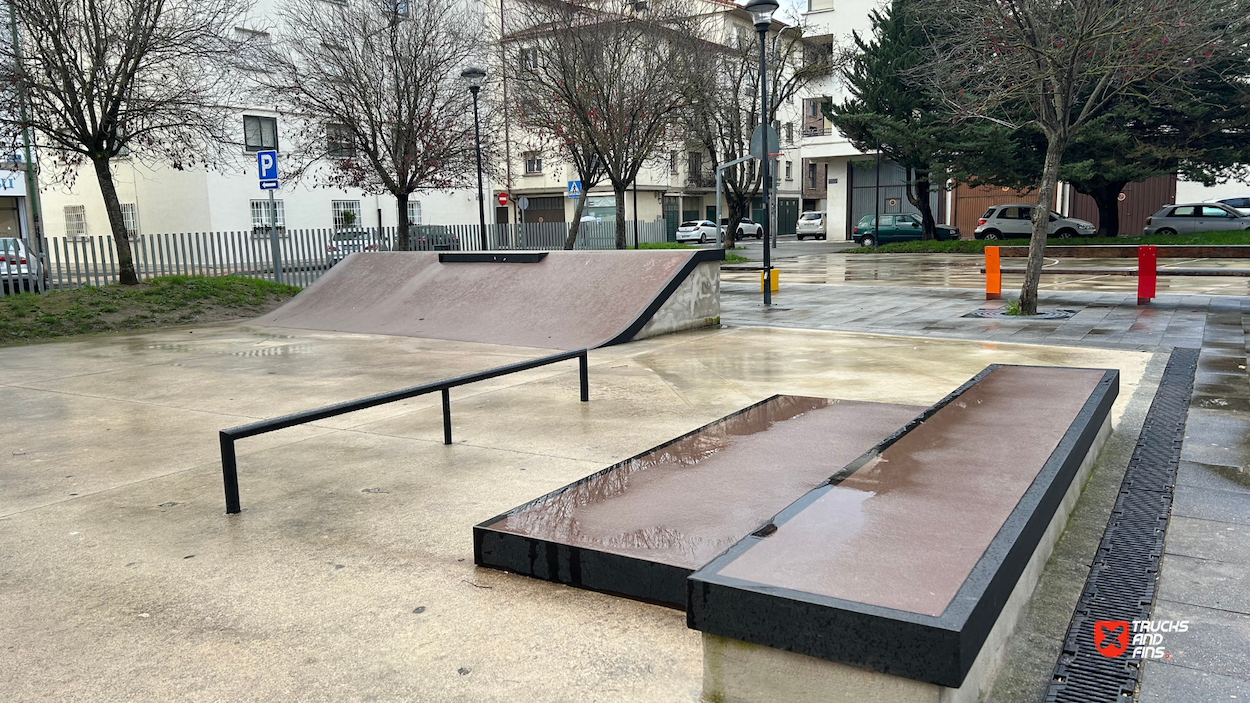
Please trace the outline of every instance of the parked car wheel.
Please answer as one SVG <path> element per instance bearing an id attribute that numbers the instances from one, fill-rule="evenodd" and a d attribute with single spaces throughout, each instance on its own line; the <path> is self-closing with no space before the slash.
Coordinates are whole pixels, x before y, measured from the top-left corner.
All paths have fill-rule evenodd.
<path id="1" fill-rule="evenodd" d="M 799 241 L 803 241 L 805 237 L 805 235 L 801 234 L 796 234 L 796 239 Z"/>
<path id="2" fill-rule="evenodd" d="M 1058 238 L 1067 239 L 1077 236 L 1077 234 L 1074 230 L 1065 228 L 1060 230 L 1055 233 Z"/>
<path id="3" fill-rule="evenodd" d="M 987 240 L 999 240 L 1001 237 L 1001 233 L 995 230 L 990 230 L 983 233 L 983 238 Z"/>
<path id="4" fill-rule="evenodd" d="M 823 234 L 816 237 L 820 240 L 827 240 L 827 235 L 823 235 Z"/>
<path id="5" fill-rule="evenodd" d="M 861 241 L 862 246 L 867 247 L 871 247 L 875 246 L 875 239 L 871 236 L 864 236 Z"/>
<path id="6" fill-rule="evenodd" d="M 1157 234 L 1166 235 L 1173 235 L 1177 234 L 1176 230 L 1169 228 L 1163 228 L 1159 230 L 1158 229 Z"/>

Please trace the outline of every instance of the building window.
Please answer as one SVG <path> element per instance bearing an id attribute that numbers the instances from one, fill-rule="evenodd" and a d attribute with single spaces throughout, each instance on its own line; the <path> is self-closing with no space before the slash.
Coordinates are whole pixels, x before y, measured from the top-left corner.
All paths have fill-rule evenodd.
<path id="1" fill-rule="evenodd" d="M 253 234 L 268 234 L 271 223 L 269 209 L 269 200 L 250 200 L 250 206 Z M 276 227 L 280 233 L 285 233 L 284 204 L 282 200 L 274 200 L 274 212 L 276 216 Z"/>
<path id="2" fill-rule="evenodd" d="M 235 52 L 241 68 L 252 71 L 266 71 L 272 62 L 270 54 L 272 39 L 270 33 L 235 27 L 234 34 Z"/>
<path id="3" fill-rule="evenodd" d="M 785 180 L 790 181 L 792 180 L 792 161 L 785 161 Z"/>
<path id="4" fill-rule="evenodd" d="M 332 201 L 333 221 L 336 231 L 359 227 L 361 220 L 361 206 L 359 201 L 346 201 L 337 200 Z"/>
<path id="5" fill-rule="evenodd" d="M 697 177 L 701 175 L 702 171 L 702 166 L 703 156 L 702 152 L 694 151 L 688 152 L 688 177 Z"/>
<path id="6" fill-rule="evenodd" d="M 85 237 L 87 234 L 87 227 L 85 215 L 85 206 L 81 205 L 64 206 L 64 211 L 66 234 L 66 238 L 74 238 Z"/>
<path id="7" fill-rule="evenodd" d="M 820 114 L 819 105 L 819 101 L 814 99 L 806 100 L 808 107 L 808 116 L 812 118 L 818 117 Z"/>
<path id="8" fill-rule="evenodd" d="M 808 189 L 816 189 L 817 168 L 817 164 L 813 162 L 808 163 Z"/>
<path id="9" fill-rule="evenodd" d="M 529 47 L 531 48 L 522 48 L 519 53 L 519 62 L 522 69 L 532 71 L 537 68 L 538 60 L 538 52 L 537 48 Z"/>
<path id="10" fill-rule="evenodd" d="M 243 119 L 244 125 L 245 151 L 253 152 L 263 150 L 274 150 L 278 149 L 277 134 L 277 118 L 244 115 Z"/>
<path id="11" fill-rule="evenodd" d="M 785 125 L 785 141 L 788 143 L 793 143 L 794 139 L 793 123 L 788 121 Z"/>
<path id="12" fill-rule="evenodd" d="M 525 172 L 527 175 L 534 174 L 542 174 L 542 160 L 540 155 L 536 152 L 530 152 L 525 155 Z"/>
<path id="13" fill-rule="evenodd" d="M 679 170 L 679 164 L 680 156 L 678 152 L 671 152 L 669 162 L 670 174 L 678 174 Z"/>
<path id="14" fill-rule="evenodd" d="M 129 236 L 134 238 L 138 233 L 138 222 L 137 209 L 135 203 L 121 203 L 121 208 L 124 226 Z"/>
<path id="15" fill-rule="evenodd" d="M 409 225 L 422 225 L 422 205 L 420 201 L 409 200 L 407 203 L 407 213 Z"/>
<path id="16" fill-rule="evenodd" d="M 354 139 L 350 129 L 346 124 L 331 123 L 326 125 L 327 145 L 327 155 L 333 158 L 350 158 L 355 156 Z"/>

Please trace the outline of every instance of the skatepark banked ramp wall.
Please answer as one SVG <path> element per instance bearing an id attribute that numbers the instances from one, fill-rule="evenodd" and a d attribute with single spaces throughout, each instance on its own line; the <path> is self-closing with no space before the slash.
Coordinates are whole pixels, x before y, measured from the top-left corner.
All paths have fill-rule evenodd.
<path id="1" fill-rule="evenodd" d="M 402 252 L 355 254 L 345 259 L 282 307 L 254 321 L 280 327 L 429 338 L 567 350 L 594 348 L 719 322 L 719 262 L 725 258 L 723 250 L 645 250 L 613 252 L 578 251 L 491 253 Z"/>
<path id="2" fill-rule="evenodd" d="M 565 350 L 527 361 L 230 428 L 219 432 L 227 514 L 238 514 L 241 508 L 235 441 L 433 392 L 441 393 L 445 444 L 451 444 L 450 389 L 475 382 L 575 358 L 579 361 L 581 402 L 589 401 L 587 349 L 719 323 L 719 262 L 724 259 L 724 250 L 661 250 L 624 252 L 427 253 L 423 252 L 353 254 L 279 309 L 254 321 L 261 324 L 292 328 L 431 338 Z"/>

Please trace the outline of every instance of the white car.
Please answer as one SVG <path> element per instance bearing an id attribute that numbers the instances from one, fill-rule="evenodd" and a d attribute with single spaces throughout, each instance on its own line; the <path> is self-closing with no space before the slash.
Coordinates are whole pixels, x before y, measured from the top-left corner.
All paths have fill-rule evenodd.
<path id="1" fill-rule="evenodd" d="M 1203 202 L 1210 203 L 1221 203 L 1229 207 L 1236 209 L 1241 215 L 1250 216 L 1250 195 L 1223 197 L 1209 199 Z"/>
<path id="2" fill-rule="evenodd" d="M 827 235 L 825 225 L 825 213 L 822 211 L 809 211 L 801 214 L 796 225 L 796 238 L 801 241 L 806 237 L 811 236 L 820 239 L 826 239 Z"/>
<path id="3" fill-rule="evenodd" d="M 34 263 L 33 256 L 29 261 L 25 242 L 19 238 L 11 237 L 0 237 L 0 289 L 12 293 L 20 292 L 24 289 L 33 291 L 39 268 Z"/>
<path id="4" fill-rule="evenodd" d="M 689 221 L 681 223 L 676 232 L 676 242 L 690 242 L 692 241 L 702 243 L 715 241 L 717 237 L 717 227 L 712 221 L 706 220 L 700 221 Z"/>
<path id="5" fill-rule="evenodd" d="M 756 223 L 745 217 L 740 221 L 736 231 L 735 238 L 742 239 L 748 237 L 753 237 L 757 239 L 762 239 L 763 235 L 763 231 L 762 224 Z M 720 231 L 723 235 L 726 231 L 727 219 L 722 217 Z"/>

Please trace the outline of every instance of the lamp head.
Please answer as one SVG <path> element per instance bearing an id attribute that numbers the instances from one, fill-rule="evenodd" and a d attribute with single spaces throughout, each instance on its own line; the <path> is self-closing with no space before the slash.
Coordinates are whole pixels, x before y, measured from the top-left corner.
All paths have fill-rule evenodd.
<path id="1" fill-rule="evenodd" d="M 484 69 L 476 66 L 470 66 L 461 71 L 460 76 L 469 87 L 471 91 L 476 92 L 482 85 L 487 74 Z"/>
<path id="2" fill-rule="evenodd" d="M 744 9 L 751 14 L 754 25 L 757 31 L 766 31 L 771 25 L 773 14 L 778 10 L 780 6 L 777 0 L 752 0 L 746 4 Z"/>

